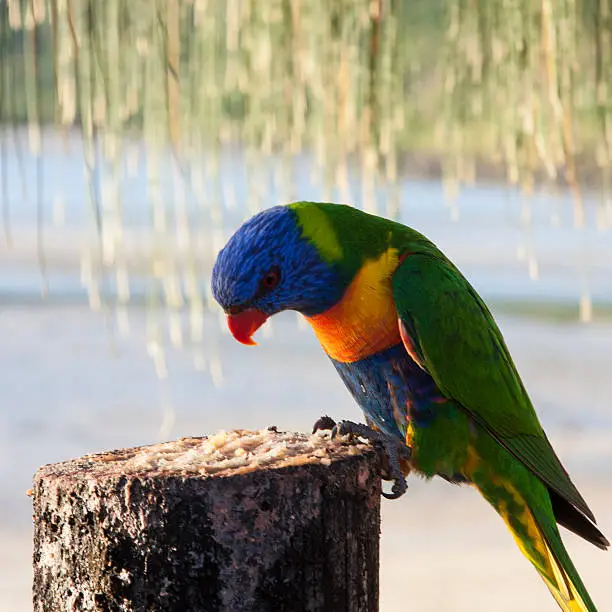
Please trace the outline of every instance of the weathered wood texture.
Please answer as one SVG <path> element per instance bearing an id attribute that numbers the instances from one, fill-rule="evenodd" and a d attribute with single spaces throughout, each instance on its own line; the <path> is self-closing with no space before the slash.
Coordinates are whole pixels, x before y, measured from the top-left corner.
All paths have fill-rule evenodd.
<path id="1" fill-rule="evenodd" d="M 345 444 L 322 437 L 264 431 L 255 432 L 239 431 L 89 456 L 40 468 L 34 479 L 34 608 L 36 612 L 65 610 L 130 611 L 232 611 L 378 611 L 380 488 L 377 456 L 368 445 Z"/>

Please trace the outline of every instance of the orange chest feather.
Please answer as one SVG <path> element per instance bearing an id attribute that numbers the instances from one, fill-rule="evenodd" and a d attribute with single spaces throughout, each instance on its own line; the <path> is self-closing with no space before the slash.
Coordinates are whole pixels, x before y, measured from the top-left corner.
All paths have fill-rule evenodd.
<path id="1" fill-rule="evenodd" d="M 392 295 L 391 276 L 398 263 L 397 251 L 389 249 L 377 260 L 366 262 L 347 289 L 342 299 L 326 312 L 307 318 L 324 350 L 334 360 L 345 363 L 355 362 L 393 346 L 401 342 L 397 313 Z"/>

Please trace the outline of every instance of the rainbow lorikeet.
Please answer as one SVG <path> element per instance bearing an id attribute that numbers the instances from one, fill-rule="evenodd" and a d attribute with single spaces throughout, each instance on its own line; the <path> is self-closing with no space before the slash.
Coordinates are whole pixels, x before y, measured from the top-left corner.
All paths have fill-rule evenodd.
<path id="1" fill-rule="evenodd" d="M 343 205 L 301 202 L 262 211 L 239 228 L 219 254 L 211 277 L 214 297 L 227 313 L 229 329 L 239 342 L 253 344 L 252 335 L 271 315 L 288 309 L 300 312 L 311 325 L 324 350 L 363 411 L 367 425 L 339 423 L 340 432 L 350 431 L 386 442 L 385 449 L 405 447 L 407 451 L 388 461 L 393 475 L 401 463 L 404 476 L 412 469 L 428 478 L 437 475 L 453 483 L 473 484 L 506 522 L 520 548 L 544 580 L 560 607 L 567 612 L 596 610 L 560 538 L 557 522 L 602 549 L 610 544 L 596 526 L 594 516 L 557 457 L 542 428 L 493 316 L 469 282 L 445 255 L 427 238 L 407 226 Z M 394 488 L 396 496 L 403 492 L 403 476 Z"/>

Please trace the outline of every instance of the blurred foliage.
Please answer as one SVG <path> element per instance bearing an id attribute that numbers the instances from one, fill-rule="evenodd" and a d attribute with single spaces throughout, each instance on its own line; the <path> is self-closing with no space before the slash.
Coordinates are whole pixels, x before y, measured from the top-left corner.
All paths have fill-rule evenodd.
<path id="1" fill-rule="evenodd" d="M 272 152 L 292 154 L 307 148 L 315 151 L 331 182 L 345 186 L 348 162 L 353 159 L 370 176 L 392 181 L 411 168 L 422 173 L 443 173 L 452 191 L 460 181 L 473 181 L 476 175 L 504 177 L 530 191 L 536 179 L 568 183 L 576 197 L 575 223 L 584 223 L 579 190 L 581 181 L 607 190 L 610 184 L 612 33 L 611 0 L 269 0 L 263 3 L 252 0 L 7 0 L 0 9 L 0 45 L 3 76 L 0 115 L 3 122 L 53 123 L 65 128 L 78 123 L 88 138 L 97 130 L 115 141 L 130 133 L 142 134 L 148 145 L 170 145 L 184 156 L 200 148 L 239 142 L 263 155 Z M 36 147 L 36 128 L 30 135 Z"/>

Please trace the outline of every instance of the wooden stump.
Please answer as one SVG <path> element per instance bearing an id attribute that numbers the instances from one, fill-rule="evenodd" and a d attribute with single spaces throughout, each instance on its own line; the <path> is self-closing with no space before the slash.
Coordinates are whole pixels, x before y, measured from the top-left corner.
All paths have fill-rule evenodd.
<path id="1" fill-rule="evenodd" d="M 320 434 L 312 436 L 264 430 L 223 432 L 208 438 L 188 438 L 161 444 L 89 456 L 41 468 L 34 478 L 34 608 L 36 612 L 70 610 L 123 611 L 232 611 L 378 611 L 380 488 L 377 456 L 370 446 L 332 441 Z"/>

